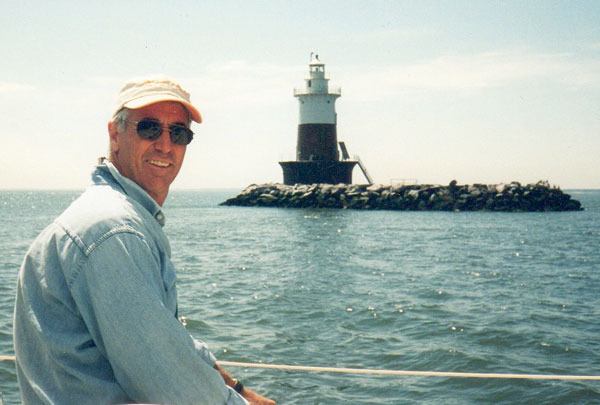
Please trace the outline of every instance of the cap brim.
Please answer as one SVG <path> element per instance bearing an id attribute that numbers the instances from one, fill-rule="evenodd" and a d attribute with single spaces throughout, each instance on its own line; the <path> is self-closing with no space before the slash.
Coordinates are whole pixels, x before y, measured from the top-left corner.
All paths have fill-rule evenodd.
<path id="1" fill-rule="evenodd" d="M 171 94 L 166 95 L 156 95 L 141 97 L 127 102 L 122 106 L 131 109 L 136 109 L 160 102 L 167 101 L 172 101 L 181 103 L 189 112 L 192 120 L 198 123 L 202 123 L 202 118 L 200 112 L 190 103 L 182 99 Z"/>

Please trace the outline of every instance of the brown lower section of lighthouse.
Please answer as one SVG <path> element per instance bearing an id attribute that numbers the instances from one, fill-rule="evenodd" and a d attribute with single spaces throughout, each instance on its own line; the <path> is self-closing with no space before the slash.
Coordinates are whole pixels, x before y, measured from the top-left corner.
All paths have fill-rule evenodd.
<path id="1" fill-rule="evenodd" d="M 325 124 L 316 123 L 312 124 L 302 124 L 298 125 L 297 151 L 297 161 L 318 161 L 322 160 L 329 161 L 339 161 L 339 156 L 337 146 L 337 132 L 335 124 Z"/>

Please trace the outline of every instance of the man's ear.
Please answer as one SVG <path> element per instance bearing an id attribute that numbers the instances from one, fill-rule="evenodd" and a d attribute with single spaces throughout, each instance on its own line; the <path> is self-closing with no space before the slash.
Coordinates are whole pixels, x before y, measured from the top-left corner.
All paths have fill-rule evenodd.
<path id="1" fill-rule="evenodd" d="M 112 121 L 111 120 L 108 124 L 108 129 L 110 141 L 110 150 L 114 152 L 117 152 L 119 148 L 118 136 L 119 136 L 117 129 L 117 125 Z"/>

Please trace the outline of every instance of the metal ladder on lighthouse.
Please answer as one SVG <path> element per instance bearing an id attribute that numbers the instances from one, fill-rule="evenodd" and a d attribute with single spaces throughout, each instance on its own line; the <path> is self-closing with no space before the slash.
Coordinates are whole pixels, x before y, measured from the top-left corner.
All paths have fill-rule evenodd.
<path id="1" fill-rule="evenodd" d="M 369 184 L 369 185 L 373 185 L 373 181 L 366 168 L 362 161 L 358 155 L 354 155 L 354 159 L 358 164 Z M 345 142 L 342 141 L 338 142 L 342 153 L 342 160 L 349 160 L 350 158 Z"/>
<path id="2" fill-rule="evenodd" d="M 354 155 L 354 160 L 356 160 L 358 164 L 369 184 L 370 185 L 372 185 L 373 184 L 373 180 L 371 176 L 369 174 L 366 168 L 362 161 L 358 155 Z"/>

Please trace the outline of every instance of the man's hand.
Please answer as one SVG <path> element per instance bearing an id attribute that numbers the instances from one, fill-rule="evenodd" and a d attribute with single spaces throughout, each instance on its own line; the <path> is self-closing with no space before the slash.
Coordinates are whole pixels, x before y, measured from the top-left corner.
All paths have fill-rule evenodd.
<path id="1" fill-rule="evenodd" d="M 277 403 L 276 402 L 270 399 L 264 397 L 258 394 L 252 390 L 248 388 L 244 388 L 241 394 L 251 405 L 274 405 Z"/>
<path id="2" fill-rule="evenodd" d="M 276 402 L 260 395 L 248 388 L 244 387 L 240 394 L 243 397 L 252 405 L 275 405 Z M 225 384 L 233 388 L 236 384 L 237 380 L 233 379 L 218 363 L 215 363 L 214 367 L 221 375 L 224 380 Z"/>

